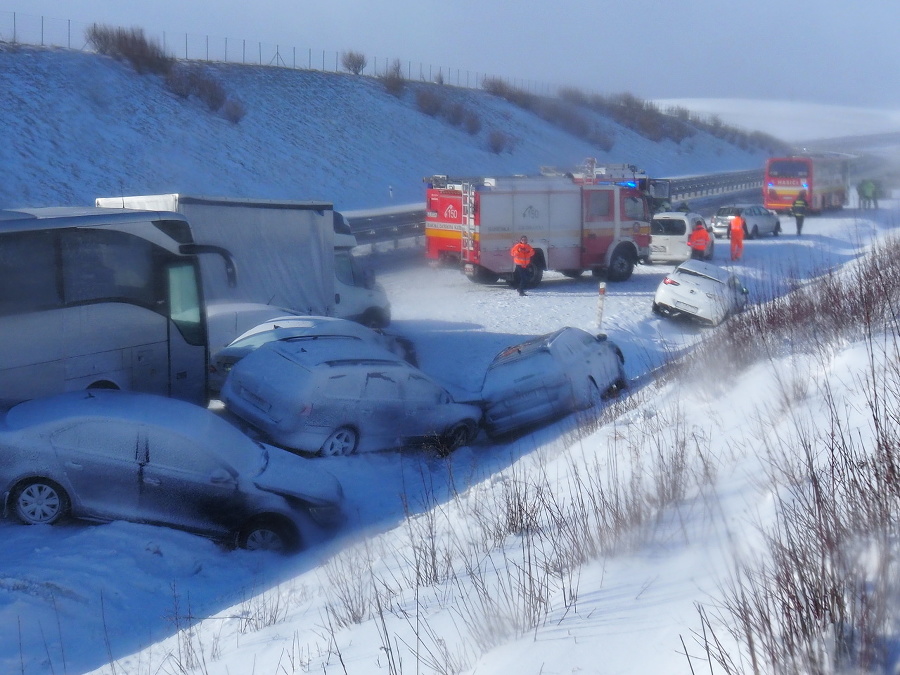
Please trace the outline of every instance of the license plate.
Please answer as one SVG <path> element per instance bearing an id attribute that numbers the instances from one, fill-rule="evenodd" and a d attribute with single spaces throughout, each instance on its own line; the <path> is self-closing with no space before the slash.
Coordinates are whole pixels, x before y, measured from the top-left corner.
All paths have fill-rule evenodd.
<path id="1" fill-rule="evenodd" d="M 266 412 L 270 411 L 271 405 L 261 397 L 244 387 L 241 387 L 241 396 L 258 408 Z"/>
<path id="2" fill-rule="evenodd" d="M 680 309 L 687 311 L 696 312 L 698 309 L 698 307 L 679 301 L 675 301 L 675 306 Z"/>

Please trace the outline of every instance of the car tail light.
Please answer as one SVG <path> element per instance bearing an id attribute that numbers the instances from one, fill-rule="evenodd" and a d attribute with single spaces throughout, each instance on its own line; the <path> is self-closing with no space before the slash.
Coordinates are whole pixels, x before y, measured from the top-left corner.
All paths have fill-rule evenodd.
<path id="1" fill-rule="evenodd" d="M 663 284 L 668 285 L 672 285 L 676 286 L 680 285 L 680 283 L 673 279 L 667 276 L 663 281 Z"/>

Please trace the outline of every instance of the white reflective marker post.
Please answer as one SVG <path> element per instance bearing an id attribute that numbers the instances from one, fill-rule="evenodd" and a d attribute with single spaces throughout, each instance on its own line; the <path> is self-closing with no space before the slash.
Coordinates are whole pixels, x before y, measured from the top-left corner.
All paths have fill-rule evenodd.
<path id="1" fill-rule="evenodd" d="M 604 305 L 606 290 L 606 281 L 601 281 L 598 285 L 598 297 L 597 320 L 597 329 L 600 330 L 602 323 Z"/>

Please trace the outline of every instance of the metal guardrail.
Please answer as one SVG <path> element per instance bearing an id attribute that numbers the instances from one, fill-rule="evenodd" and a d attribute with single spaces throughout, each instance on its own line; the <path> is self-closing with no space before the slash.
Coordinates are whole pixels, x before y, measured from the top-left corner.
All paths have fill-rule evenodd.
<path id="1" fill-rule="evenodd" d="M 366 244 L 403 239 L 424 234 L 425 211 L 423 207 L 411 207 L 407 210 L 393 210 L 386 212 L 382 209 L 345 213 L 355 236 L 360 244 Z M 692 199 L 740 192 L 753 189 L 761 189 L 764 173 L 762 169 L 668 178 L 670 189 L 670 202 L 686 201 Z"/>

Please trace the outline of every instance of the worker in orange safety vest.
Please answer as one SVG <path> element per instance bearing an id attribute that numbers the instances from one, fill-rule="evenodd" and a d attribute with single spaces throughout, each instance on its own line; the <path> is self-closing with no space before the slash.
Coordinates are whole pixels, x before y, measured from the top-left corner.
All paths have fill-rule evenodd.
<path id="1" fill-rule="evenodd" d="M 742 256 L 743 251 L 744 229 L 744 219 L 739 215 L 735 215 L 731 221 L 730 228 L 731 252 L 731 261 L 738 261 Z"/>
<path id="2" fill-rule="evenodd" d="M 513 245 L 510 251 L 515 266 L 513 276 L 515 286 L 520 296 L 525 296 L 525 288 L 529 275 L 527 269 L 535 252 L 533 248 L 529 245 L 527 236 L 523 235 L 517 243 Z"/>
<path id="3" fill-rule="evenodd" d="M 696 259 L 703 259 L 707 257 L 706 252 L 709 246 L 710 238 L 709 234 L 702 220 L 697 220 L 694 224 L 694 228 L 688 238 L 688 245 L 691 249 L 691 258 Z"/>

